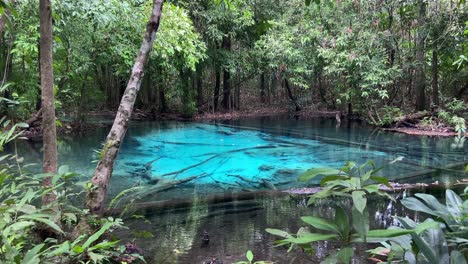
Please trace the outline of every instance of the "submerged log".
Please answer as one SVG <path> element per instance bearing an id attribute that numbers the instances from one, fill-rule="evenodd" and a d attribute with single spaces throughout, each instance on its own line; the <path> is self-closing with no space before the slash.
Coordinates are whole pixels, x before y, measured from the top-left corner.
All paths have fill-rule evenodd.
<path id="1" fill-rule="evenodd" d="M 135 196 L 141 199 L 150 195 L 152 195 L 165 191 L 169 190 L 178 186 L 179 185 L 189 182 L 193 180 L 207 175 L 206 173 L 194 176 L 179 180 L 167 181 L 163 181 L 159 180 L 158 182 L 159 183 L 154 186 L 150 186 L 146 188 L 139 192 L 134 193 L 133 196 Z"/>

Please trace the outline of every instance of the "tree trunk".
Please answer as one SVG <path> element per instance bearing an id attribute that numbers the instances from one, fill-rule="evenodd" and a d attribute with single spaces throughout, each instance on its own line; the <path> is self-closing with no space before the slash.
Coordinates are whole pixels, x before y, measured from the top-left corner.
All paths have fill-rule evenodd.
<path id="1" fill-rule="evenodd" d="M 114 163 L 128 127 L 128 123 L 131 117 L 136 97 L 141 85 L 144 69 L 154 42 L 159 25 L 163 4 L 163 0 L 153 0 L 152 14 L 146 28 L 146 30 L 140 50 L 134 64 L 131 75 L 123 96 L 112 127 L 106 139 L 103 149 L 103 154 L 97 166 L 92 179 L 93 188 L 89 191 L 87 199 L 87 206 L 92 214 L 102 215 L 104 207 L 105 198 L 108 185 L 112 174 Z"/>
<path id="2" fill-rule="evenodd" d="M 221 78 L 219 69 L 216 69 L 215 76 L 215 81 L 214 98 L 214 111 L 216 112 L 218 109 L 218 101 L 220 89 L 220 84 L 221 80 L 220 80 Z"/>
<path id="3" fill-rule="evenodd" d="M 3 15 L 0 15 L 0 43 L 2 43 L 3 37 L 3 32 L 5 27 L 5 23 L 4 20 Z"/>
<path id="4" fill-rule="evenodd" d="M 433 98 L 433 103 L 435 106 L 439 106 L 440 102 L 439 98 L 438 79 L 438 58 L 437 51 L 435 48 L 432 53 L 432 78 Z"/>
<path id="5" fill-rule="evenodd" d="M 266 99 L 265 86 L 266 86 L 265 79 L 265 73 L 263 72 L 260 77 L 260 92 L 261 100 L 262 104 L 264 104 L 266 103 Z"/>
<path id="6" fill-rule="evenodd" d="M 203 88 L 202 84 L 203 84 L 202 80 L 203 76 L 203 69 L 201 64 L 199 65 L 198 65 L 196 73 L 196 80 L 197 98 L 197 107 L 199 111 L 202 110 L 200 109 L 203 103 Z"/>
<path id="7" fill-rule="evenodd" d="M 56 133 L 54 97 L 54 79 L 52 61 L 52 47 L 53 43 L 52 36 L 52 9 L 50 0 L 40 0 L 39 6 L 40 10 L 40 71 L 41 89 L 42 111 L 43 151 L 43 172 L 48 173 L 57 173 L 57 156 Z M 51 202 L 56 199 L 55 195 L 50 194 L 43 197 L 43 203 L 46 204 Z M 51 177 L 44 177 L 42 184 L 46 187 L 52 187 Z"/>
<path id="8" fill-rule="evenodd" d="M 226 111 L 230 109 L 230 91 L 231 89 L 230 84 L 230 80 L 231 78 L 230 73 L 228 69 L 224 69 L 223 74 L 223 96 L 222 103 L 223 107 Z M 228 37 L 224 37 L 222 46 L 226 51 L 230 51 L 231 47 L 231 41 Z"/>
<path id="9" fill-rule="evenodd" d="M 284 78 L 285 85 L 288 95 L 288 96 L 295 106 L 295 111 L 298 112 L 302 109 L 301 108 L 297 102 L 296 98 L 293 96 L 291 88 L 287 79 L 288 78 Z"/>
<path id="10" fill-rule="evenodd" d="M 416 98 L 416 111 L 422 111 L 427 109 L 426 101 L 425 88 L 425 82 L 426 80 L 424 72 L 425 65 L 424 50 L 424 44 L 423 31 L 422 27 L 424 26 L 424 19 L 426 11 L 426 5 L 423 0 L 419 0 L 418 3 L 419 12 L 418 17 L 418 27 L 416 35 L 416 63 L 417 63 L 415 71 L 415 76 Z"/>

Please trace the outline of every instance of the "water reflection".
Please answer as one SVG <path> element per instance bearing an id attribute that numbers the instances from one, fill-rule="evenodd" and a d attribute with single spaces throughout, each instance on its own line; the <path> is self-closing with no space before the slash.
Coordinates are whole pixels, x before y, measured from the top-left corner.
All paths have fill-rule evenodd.
<path id="1" fill-rule="evenodd" d="M 312 207 L 305 207 L 305 196 L 297 196 L 270 194 L 248 194 L 219 197 L 208 203 L 202 202 L 196 198 L 191 206 L 180 208 L 176 203 L 168 207 L 161 207 L 144 211 L 152 224 L 145 224 L 139 221 L 129 221 L 131 229 L 141 229 L 154 234 L 154 238 L 146 239 L 140 238 L 136 240 L 137 244 L 142 247 L 150 263 L 202 263 L 207 260 L 216 258 L 224 263 L 232 263 L 237 260 L 242 260 L 247 250 L 252 250 L 258 259 L 273 260 L 278 263 L 318 263 L 338 246 L 328 241 L 316 243 L 314 256 L 295 251 L 289 255 L 286 248 L 274 247 L 274 242 L 277 238 L 265 232 L 265 228 L 276 228 L 295 233 L 300 227 L 307 226 L 300 221 L 301 216 L 310 215 L 330 219 L 334 219 L 334 208 L 338 206 L 343 208 L 350 214 L 351 206 L 350 201 L 323 200 Z M 384 228 L 398 223 L 394 220 L 394 216 L 408 216 L 419 221 L 419 215 L 383 198 L 376 197 L 369 200 L 370 229 Z M 365 263 L 364 251 L 368 249 L 366 245 L 354 245 L 358 263 Z M 204 246 L 203 237 L 205 232 L 209 234 L 210 240 L 208 245 Z M 406 191 L 393 194 L 397 197 L 409 195 Z"/>

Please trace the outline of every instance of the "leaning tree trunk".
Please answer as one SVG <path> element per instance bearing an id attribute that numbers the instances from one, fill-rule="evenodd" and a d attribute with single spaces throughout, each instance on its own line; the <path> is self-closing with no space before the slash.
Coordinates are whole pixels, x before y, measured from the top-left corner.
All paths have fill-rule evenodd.
<path id="1" fill-rule="evenodd" d="M 144 68 L 146 64 L 155 39 L 160 22 L 160 18 L 163 5 L 163 0 L 153 0 L 152 14 L 146 28 L 146 30 L 140 50 L 134 64 L 131 75 L 123 96 L 112 127 L 106 139 L 103 149 L 103 154 L 97 166 L 92 179 L 93 188 L 90 191 L 87 198 L 87 206 L 92 214 L 102 215 L 104 207 L 105 198 L 108 185 L 113 171 L 114 163 L 128 127 L 128 123 L 132 113 L 138 91 L 139 91 L 144 73 Z"/>
<path id="2" fill-rule="evenodd" d="M 40 0 L 39 9 L 40 7 L 40 68 L 41 90 L 42 112 L 43 149 L 43 171 L 46 173 L 57 173 L 57 161 L 56 129 L 55 118 L 54 95 L 53 89 L 54 87 L 54 79 L 52 63 L 52 19 L 51 0 Z M 43 197 L 43 203 L 45 204 L 50 203 L 56 199 L 55 195 L 50 194 Z M 52 187 L 51 177 L 45 177 L 42 184 L 46 187 Z"/>
<path id="3" fill-rule="evenodd" d="M 296 98 L 293 96 L 291 88 L 289 82 L 287 78 L 284 78 L 285 86 L 285 87 L 287 91 L 288 96 L 293 103 L 295 107 L 295 111 L 297 112 L 301 111 L 301 108 L 298 103 Z"/>

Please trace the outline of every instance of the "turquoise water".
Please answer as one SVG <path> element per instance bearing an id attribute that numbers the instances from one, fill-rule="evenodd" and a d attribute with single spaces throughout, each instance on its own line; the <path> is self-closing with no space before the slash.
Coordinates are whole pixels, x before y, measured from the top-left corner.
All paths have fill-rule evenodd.
<path id="1" fill-rule="evenodd" d="M 195 188 L 199 193 L 230 192 L 264 189 L 281 189 L 304 186 L 296 182 L 296 177 L 309 168 L 324 167 L 339 167 L 347 161 L 363 162 L 373 159 L 377 165 L 383 165 L 400 156 L 404 157 L 403 161 L 386 168 L 383 172 L 388 178 L 402 182 L 443 181 L 452 181 L 464 175 L 450 168 L 439 170 L 452 164 L 460 164 L 467 161 L 468 143 L 455 149 L 452 138 L 418 137 L 375 130 L 357 122 L 346 122 L 339 126 L 331 119 L 298 120 L 283 118 L 259 118 L 217 123 L 187 122 L 138 122 L 132 123 L 116 163 L 110 190 L 111 195 L 131 186 L 149 184 L 153 185 L 159 181 L 181 180 L 193 176 L 197 178 L 154 199 L 162 199 L 172 196 L 189 195 Z M 88 179 L 95 168 L 96 153 L 109 128 L 103 127 L 79 136 L 70 135 L 61 137 L 58 143 L 60 163 L 69 165 L 71 171 L 76 171 L 82 175 L 82 180 Z M 25 162 L 33 162 L 40 163 L 41 153 L 41 142 L 21 141 L 16 144 L 19 155 L 25 157 Z M 12 152 L 14 146 L 9 146 L 8 151 Z"/>

